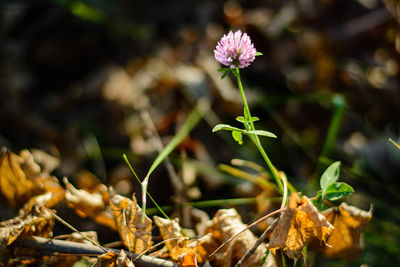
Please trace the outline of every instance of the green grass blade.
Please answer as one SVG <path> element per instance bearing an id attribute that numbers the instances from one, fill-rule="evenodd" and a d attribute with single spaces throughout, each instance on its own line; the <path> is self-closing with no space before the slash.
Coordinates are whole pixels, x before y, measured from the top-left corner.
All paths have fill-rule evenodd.
<path id="1" fill-rule="evenodd" d="M 153 172 L 163 161 L 176 147 L 191 131 L 199 122 L 202 117 L 209 107 L 206 103 L 201 100 L 199 100 L 195 107 L 189 115 L 184 123 L 172 139 L 164 148 L 158 155 L 152 164 L 145 178 L 142 183 L 142 199 L 143 207 L 142 206 L 143 213 L 143 217 L 146 210 L 146 198 L 148 181 L 150 176 Z"/>
<path id="2" fill-rule="evenodd" d="M 323 149 L 322 150 L 322 156 L 329 156 L 331 153 L 336 143 L 337 138 L 340 128 L 342 120 L 346 106 L 346 101 L 344 97 L 344 96 L 338 94 L 333 96 L 332 101 L 334 105 L 335 108 L 333 116 L 329 126 L 328 132 Z"/>
<path id="3" fill-rule="evenodd" d="M 343 95 L 337 94 L 332 97 L 332 102 L 334 106 L 334 112 L 329 126 L 327 135 L 320 157 L 321 158 L 329 157 L 333 150 L 339 133 L 342 122 L 343 117 L 346 109 L 346 101 Z M 316 172 L 311 183 L 313 187 L 317 187 L 319 183 L 319 178 L 324 170 L 324 166 L 319 161 L 317 167 Z"/>
<path id="4" fill-rule="evenodd" d="M 159 206 L 147 190 L 147 195 L 154 204 L 156 207 L 160 212 L 166 219 L 170 219 L 160 206 Z M 123 154 L 123 157 L 125 161 L 129 167 L 131 171 L 134 175 L 139 183 L 141 184 L 141 181 L 135 172 L 128 159 L 126 155 L 127 154 Z"/>
<path id="5" fill-rule="evenodd" d="M 399 149 L 400 149 L 400 145 L 395 142 L 395 141 L 390 138 L 389 137 L 389 141 Z"/>

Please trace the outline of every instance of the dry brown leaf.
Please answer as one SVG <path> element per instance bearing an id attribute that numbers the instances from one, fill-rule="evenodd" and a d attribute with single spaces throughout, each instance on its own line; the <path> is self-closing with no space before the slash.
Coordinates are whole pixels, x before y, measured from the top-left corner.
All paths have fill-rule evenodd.
<path id="1" fill-rule="evenodd" d="M 197 266 L 196 256 L 194 252 L 186 252 L 188 253 L 181 254 L 178 259 L 178 267 L 197 267 L 198 265 Z"/>
<path id="2" fill-rule="evenodd" d="M 20 206 L 26 202 L 32 195 L 36 195 L 42 192 L 37 187 L 34 181 L 28 178 L 27 177 L 21 167 L 23 160 L 21 157 L 15 154 L 8 150 L 3 148 L 1 152 L 0 161 L 0 188 L 2 196 L 4 197 L 8 204 L 14 207 Z"/>
<path id="3" fill-rule="evenodd" d="M 125 246 L 131 250 L 135 253 L 139 254 L 146 250 L 152 246 L 151 236 L 152 222 L 147 216 L 144 217 L 144 221 L 142 221 L 142 209 L 137 205 L 137 201 L 134 195 L 132 196 L 132 200 L 117 194 L 110 188 L 109 192 L 110 198 L 110 204 L 112 209 L 119 234 Z"/>
<path id="4" fill-rule="evenodd" d="M 299 205 L 298 202 L 298 195 L 294 192 L 289 199 L 289 203 L 285 210 L 281 215 L 276 226 L 271 234 L 268 248 L 273 252 L 280 248 L 284 250 L 287 256 L 293 259 L 298 259 L 302 254 L 302 250 L 309 240 L 314 239 L 314 238 L 326 243 L 327 238 L 334 228 L 316 208 L 307 197 L 303 196 Z"/>
<path id="5" fill-rule="evenodd" d="M 87 217 L 91 218 L 98 223 L 109 227 L 114 230 L 117 230 L 113 214 L 110 207 L 105 203 L 108 203 L 108 194 L 106 186 L 100 183 L 93 192 L 88 192 L 82 189 L 78 190 L 72 184 L 71 185 L 65 177 L 64 182 L 66 186 L 66 191 L 65 198 L 68 206 L 74 210 L 79 216 L 84 218 Z"/>
<path id="6" fill-rule="evenodd" d="M 179 225 L 179 220 L 180 219 L 176 218 L 172 220 L 166 219 L 161 218 L 157 216 L 153 217 L 154 222 L 159 228 L 162 237 L 165 242 L 167 248 L 171 259 L 179 262 L 179 259 L 192 254 L 196 256 L 198 262 L 202 262 L 204 256 L 206 252 L 201 245 L 201 240 L 190 240 L 181 233 L 181 228 Z"/>
<path id="7" fill-rule="evenodd" d="M 242 221 L 235 209 L 221 209 L 216 214 L 214 218 L 210 221 L 206 231 L 210 233 L 208 241 L 202 244 L 208 254 L 212 253 L 217 247 L 247 227 Z M 244 256 L 247 251 L 252 248 L 258 238 L 249 230 L 245 230 L 245 231 L 215 254 L 212 260 L 213 265 L 228 267 L 232 266 Z M 265 244 L 261 244 L 251 257 L 246 262 L 246 266 L 261 266 L 261 262 L 266 252 Z"/>
<path id="8" fill-rule="evenodd" d="M 82 217 L 90 217 L 90 218 L 94 217 L 105 208 L 105 204 L 103 201 L 102 196 L 99 192 L 94 193 L 90 193 L 82 189 L 78 190 L 64 177 L 63 181 L 66 187 L 66 191 L 65 198 L 69 207 L 75 210 L 78 215 Z"/>
<path id="9" fill-rule="evenodd" d="M 83 170 L 78 173 L 77 177 L 76 182 L 77 187 L 91 193 L 99 191 L 99 187 L 103 187 L 104 186 L 98 178 L 92 173 L 86 170 Z"/>
<path id="10" fill-rule="evenodd" d="M 40 204 L 43 204 L 46 200 L 51 199 L 51 193 L 49 192 L 41 196 L 36 197 L 19 210 L 19 215 L 12 219 L 0 222 L 0 262 L 7 262 L 7 256 L 9 256 L 8 246 L 12 244 L 18 239 L 35 235 L 35 236 L 50 237 L 52 236 L 52 231 L 54 224 L 54 218 L 52 214 Z M 40 205 L 34 205 L 35 199 Z"/>
<path id="11" fill-rule="evenodd" d="M 65 198 L 68 206 L 74 210 L 79 216 L 84 218 L 87 217 L 91 218 L 98 223 L 109 227 L 114 230 L 117 230 L 117 227 L 115 223 L 114 216 L 110 208 L 105 204 L 108 203 L 108 195 L 106 186 L 102 184 L 96 186 L 96 190 L 90 193 L 85 190 L 81 189 L 77 189 L 64 177 L 64 182 L 66 186 Z"/>
<path id="12" fill-rule="evenodd" d="M 124 251 L 125 250 L 121 250 L 119 254 L 115 253 L 116 252 L 111 252 L 98 256 L 97 263 L 92 267 L 134 267 L 134 265 L 130 259 L 127 256 Z"/>
<path id="13" fill-rule="evenodd" d="M 22 150 L 19 156 L 4 148 L 1 149 L 0 156 L 0 195 L 11 207 L 20 207 L 28 201 L 33 196 L 41 194 L 49 191 L 53 192 L 53 200 L 46 203 L 47 207 L 52 207 L 64 199 L 64 191 L 56 178 L 51 176 L 47 173 L 42 173 L 40 167 L 33 159 L 31 153 L 27 150 Z"/>
<path id="14" fill-rule="evenodd" d="M 361 237 L 362 231 L 372 218 L 372 209 L 369 211 L 364 211 L 343 202 L 338 208 L 332 208 L 323 212 L 328 221 L 332 223 L 335 228 L 331 235 L 329 236 L 328 241 L 332 247 L 323 246 L 316 249 L 330 257 L 338 258 L 349 261 L 354 261 L 360 256 L 364 246 Z"/>
<path id="15" fill-rule="evenodd" d="M 31 149 L 30 151 L 32 155 L 35 162 L 41 167 L 41 171 L 46 173 L 50 173 L 59 166 L 60 162 L 60 158 L 56 156 L 47 153 L 39 149 Z"/>

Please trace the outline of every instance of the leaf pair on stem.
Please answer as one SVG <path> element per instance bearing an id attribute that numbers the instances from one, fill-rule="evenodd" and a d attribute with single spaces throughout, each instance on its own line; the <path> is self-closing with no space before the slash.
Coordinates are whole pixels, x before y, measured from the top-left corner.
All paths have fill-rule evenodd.
<path id="1" fill-rule="evenodd" d="M 339 178 L 340 162 L 338 161 L 330 165 L 321 176 L 320 183 L 321 190 L 317 194 L 313 202 L 317 207 L 321 210 L 328 208 L 328 207 L 324 202 L 325 200 L 332 201 L 336 201 L 351 194 L 355 191 L 351 186 L 346 183 L 342 182 L 337 182 L 338 178 Z"/>

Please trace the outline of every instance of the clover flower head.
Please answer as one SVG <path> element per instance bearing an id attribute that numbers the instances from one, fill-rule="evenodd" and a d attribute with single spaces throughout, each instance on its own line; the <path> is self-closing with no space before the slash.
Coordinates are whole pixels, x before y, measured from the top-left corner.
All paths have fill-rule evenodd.
<path id="1" fill-rule="evenodd" d="M 233 69 L 237 67 L 244 68 L 250 65 L 254 60 L 257 52 L 247 33 L 243 33 L 239 30 L 234 33 L 231 31 L 226 35 L 224 35 L 218 43 L 214 52 L 215 57 L 216 61 L 220 63 Z"/>

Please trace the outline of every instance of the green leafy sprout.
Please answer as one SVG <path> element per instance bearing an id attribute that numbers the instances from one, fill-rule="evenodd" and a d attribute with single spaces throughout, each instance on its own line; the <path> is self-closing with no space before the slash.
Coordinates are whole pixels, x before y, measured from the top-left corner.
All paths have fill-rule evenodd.
<path id="1" fill-rule="evenodd" d="M 339 178 L 340 167 L 341 163 L 338 161 L 331 164 L 325 171 L 322 175 L 320 180 L 320 184 L 321 190 L 317 194 L 313 201 L 316 206 L 321 210 L 328 208 L 324 201 L 335 201 L 345 197 L 353 193 L 354 189 L 346 183 L 342 182 L 337 182 Z"/>

